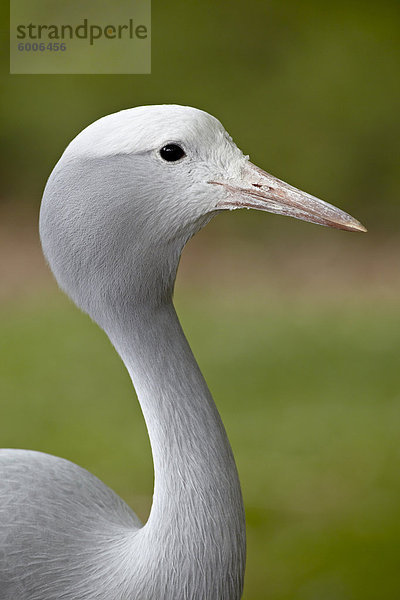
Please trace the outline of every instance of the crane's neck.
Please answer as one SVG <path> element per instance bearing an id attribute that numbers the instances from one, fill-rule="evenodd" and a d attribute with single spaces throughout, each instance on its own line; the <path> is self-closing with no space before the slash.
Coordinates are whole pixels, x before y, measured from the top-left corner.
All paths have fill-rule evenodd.
<path id="1" fill-rule="evenodd" d="M 107 332 L 124 361 L 134 383 L 149 433 L 154 461 L 155 479 L 153 503 L 148 522 L 138 534 L 136 542 L 142 549 L 143 570 L 152 580 L 154 597 L 178 600 L 185 598 L 204 600 L 239 600 L 242 592 L 245 557 L 245 531 L 244 512 L 238 475 L 230 445 L 220 417 L 207 386 L 184 335 L 172 304 L 168 301 L 156 308 L 145 307 L 123 310 Z"/>

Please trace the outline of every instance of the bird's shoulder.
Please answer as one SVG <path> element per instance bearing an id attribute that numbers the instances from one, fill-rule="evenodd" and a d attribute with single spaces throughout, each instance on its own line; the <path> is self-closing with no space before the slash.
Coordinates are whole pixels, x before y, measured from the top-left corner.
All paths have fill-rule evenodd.
<path id="1" fill-rule="evenodd" d="M 140 521 L 122 499 L 99 479 L 88 471 L 68 460 L 41 452 L 15 449 L 0 449 L 0 516 L 4 511 L 19 512 L 23 515 L 35 514 L 36 518 L 45 521 L 55 516 L 59 519 L 66 515 L 69 522 L 76 520 L 81 522 L 86 518 L 92 519 L 95 514 L 97 519 L 115 520 L 115 525 L 141 527 Z"/>
<path id="2" fill-rule="evenodd" d="M 111 600 L 124 597 L 118 591 L 124 580 L 123 575 L 118 573 L 120 563 L 141 525 L 135 514 L 123 500 L 95 476 L 70 461 L 43 453 L 23 450 L 6 449 L 0 451 L 0 600 L 52 600 L 56 598 L 81 599 L 107 598 Z M 104 589 L 104 595 L 96 596 L 92 590 Z"/>

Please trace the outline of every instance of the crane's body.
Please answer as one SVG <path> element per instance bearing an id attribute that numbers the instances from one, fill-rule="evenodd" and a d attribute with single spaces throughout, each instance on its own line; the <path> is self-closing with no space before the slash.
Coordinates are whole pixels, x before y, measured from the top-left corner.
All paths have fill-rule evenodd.
<path id="1" fill-rule="evenodd" d="M 149 519 L 143 526 L 130 508 L 100 480 L 69 461 L 37 452 L 11 449 L 0 451 L 0 600 L 200 600 L 239 600 L 242 594 L 245 560 L 245 520 L 239 480 L 232 452 L 219 414 L 181 328 L 172 303 L 173 288 L 180 255 L 187 240 L 221 210 L 245 207 L 279 213 L 342 229 L 364 230 L 351 216 L 276 179 L 251 164 L 232 141 L 218 121 L 206 113 L 192 108 L 166 105 L 134 108 L 100 119 L 77 136 L 63 154 L 46 184 L 41 210 L 40 227 L 43 250 L 61 288 L 104 329 L 125 364 L 135 387 L 150 437 L 155 475 L 153 503 Z"/>

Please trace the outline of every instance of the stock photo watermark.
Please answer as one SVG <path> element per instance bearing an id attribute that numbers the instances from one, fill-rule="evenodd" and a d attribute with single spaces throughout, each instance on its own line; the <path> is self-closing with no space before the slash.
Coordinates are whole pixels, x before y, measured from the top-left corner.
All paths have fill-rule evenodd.
<path id="1" fill-rule="evenodd" d="M 10 74 L 115 74 L 132 73 L 143 74 L 151 72 L 151 0 L 108 0 L 101 2 L 95 0 L 10 0 Z"/>

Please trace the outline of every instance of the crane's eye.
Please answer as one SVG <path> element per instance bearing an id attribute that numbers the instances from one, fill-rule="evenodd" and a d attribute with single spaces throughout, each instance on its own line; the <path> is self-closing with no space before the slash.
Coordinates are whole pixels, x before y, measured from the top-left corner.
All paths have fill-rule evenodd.
<path id="1" fill-rule="evenodd" d="M 171 143 L 164 146 L 160 149 L 160 156 L 166 161 L 171 162 L 175 162 L 179 160 L 185 156 L 185 152 L 180 145 Z"/>

